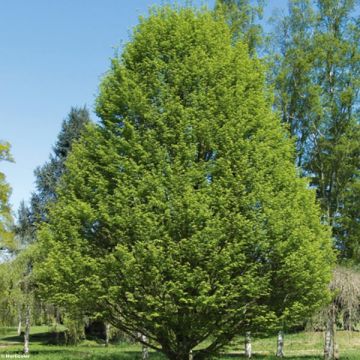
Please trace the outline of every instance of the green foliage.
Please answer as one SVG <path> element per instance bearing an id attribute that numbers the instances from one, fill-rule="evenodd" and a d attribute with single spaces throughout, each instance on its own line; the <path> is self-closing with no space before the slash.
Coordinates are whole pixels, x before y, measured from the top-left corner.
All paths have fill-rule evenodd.
<path id="1" fill-rule="evenodd" d="M 59 134 L 51 155 L 49 161 L 35 170 L 35 176 L 36 190 L 31 197 L 29 206 L 22 202 L 18 210 L 17 223 L 15 227 L 15 232 L 20 243 L 24 245 L 32 243 L 36 238 L 36 231 L 37 227 L 41 222 L 46 221 L 48 205 L 56 200 L 56 188 L 61 177 L 65 169 L 64 163 L 66 158 L 72 147 L 73 143 L 77 141 L 87 124 L 90 123 L 89 111 L 85 108 L 71 108 L 67 118 L 63 121 L 61 130 Z"/>
<path id="2" fill-rule="evenodd" d="M 10 296 L 11 282 L 9 267 L 6 263 L 2 262 L 0 265 L 0 324 L 2 325 L 11 324 L 16 315 L 15 310 L 14 304 Z"/>
<path id="3" fill-rule="evenodd" d="M 102 122 L 100 126 L 89 126 L 68 157 L 56 200 L 50 211 L 48 224 L 44 224 L 40 232 L 39 254 L 43 259 L 35 271 L 43 294 L 55 302 L 85 312 L 97 311 L 113 325 L 131 334 L 143 333 L 150 339 L 149 346 L 160 349 L 171 359 L 187 359 L 190 350 L 207 338 L 208 346 L 194 354 L 199 359 L 212 355 L 239 333 L 247 330 L 268 331 L 282 323 L 290 325 L 297 323 L 328 299 L 327 285 L 333 258 L 328 231 L 320 222 L 314 193 L 307 189 L 307 183 L 296 175 L 292 147 L 272 110 L 264 89 L 264 74 L 260 62 L 249 58 L 247 47 L 239 42 L 234 47 L 228 25 L 210 13 L 187 8 L 176 11 L 167 7 L 156 10 L 140 23 L 121 57 L 112 61 L 112 66 L 100 87 L 97 110 Z"/>
<path id="4" fill-rule="evenodd" d="M 359 9 L 353 0 L 338 1 L 322 0 L 314 3 L 308 0 L 290 0 L 289 5 L 289 15 L 283 18 L 278 24 L 276 32 L 279 41 L 275 58 L 277 66 L 275 70 L 276 106 L 281 112 L 283 121 L 288 127 L 297 144 L 297 164 L 302 167 L 305 174 L 311 177 L 312 184 L 316 187 L 326 222 L 332 226 L 337 248 L 340 252 L 341 257 L 358 261 L 359 237 L 359 198 L 356 190 L 359 185 L 360 153 L 359 93 L 360 75 L 360 34 L 359 19 L 352 15 Z"/>
<path id="5" fill-rule="evenodd" d="M 61 130 L 58 136 L 57 141 L 53 149 L 53 154 L 50 155 L 49 161 L 35 170 L 36 185 L 37 191 L 32 195 L 30 212 L 24 216 L 24 223 L 30 221 L 30 225 L 34 227 L 36 222 L 41 222 L 46 220 L 47 208 L 51 202 L 56 199 L 56 188 L 61 177 L 65 170 L 64 162 L 73 145 L 80 137 L 83 130 L 90 122 L 89 111 L 85 108 L 79 108 L 73 107 L 70 111 L 66 119 L 63 121 Z"/>
<path id="6" fill-rule="evenodd" d="M 30 207 L 26 206 L 25 202 L 21 201 L 18 211 L 17 218 L 17 223 L 15 227 L 15 233 L 18 239 L 20 244 L 25 245 L 29 244 L 35 239 L 36 224 L 32 215 L 33 214 Z"/>
<path id="7" fill-rule="evenodd" d="M 1 171 L 0 173 L 0 250 L 13 250 L 15 247 L 12 230 L 11 228 L 12 224 L 12 218 L 11 211 L 9 203 L 9 198 L 11 191 L 10 187 L 6 181 L 5 176 Z M 10 154 L 10 146 L 8 143 L 0 142 L 0 161 L 4 160 L 9 161 L 13 161 L 13 160 Z"/>
<path id="8" fill-rule="evenodd" d="M 67 119 L 63 122 L 61 131 L 54 149 L 54 155 L 51 155 L 49 161 L 35 171 L 37 191 L 32 194 L 30 206 L 26 206 L 23 201 L 20 205 L 15 232 L 17 238 L 22 247 L 15 258 L 5 265 L 11 268 L 10 274 L 11 282 L 7 284 L 7 297 L 12 304 L 12 310 L 18 318 L 22 320 L 31 313 L 31 319 L 33 323 L 41 317 L 41 306 L 36 291 L 36 286 L 32 271 L 33 265 L 37 260 L 33 242 L 35 242 L 37 228 L 41 222 L 46 221 L 48 208 L 51 203 L 56 200 L 56 187 L 65 169 L 64 162 L 73 144 L 80 136 L 87 123 L 90 123 L 89 114 L 86 108 L 72 108 Z M 70 342 L 75 343 L 77 340 L 75 332 L 76 327 L 70 325 L 69 336 Z"/>
<path id="9" fill-rule="evenodd" d="M 80 341 L 84 340 L 85 338 L 84 328 L 85 326 L 84 320 L 80 317 L 81 318 L 72 317 L 68 315 L 65 315 L 63 319 L 63 325 L 66 327 L 65 332 L 65 341 L 67 345 L 76 345 L 80 343 Z"/>
<path id="10" fill-rule="evenodd" d="M 31 275 L 31 268 L 32 266 L 34 253 L 32 247 L 28 247 L 6 261 L 3 261 L 0 265 L 0 305 L 1 323 L 5 325 L 12 325 L 17 324 L 20 316 L 24 321 L 25 313 L 25 308 L 27 304 L 31 307 L 35 306 L 33 297 L 34 285 Z"/>
<path id="11" fill-rule="evenodd" d="M 230 28 L 234 42 L 236 42 L 240 40 L 247 44 L 250 54 L 254 55 L 260 46 L 263 45 L 263 32 L 259 20 L 262 19 L 264 3 L 264 0 L 257 0 L 256 4 L 252 5 L 252 1 L 246 0 L 217 0 L 215 4 L 215 12 L 224 16 Z"/>
<path id="12" fill-rule="evenodd" d="M 360 253 L 360 223 L 358 218 L 360 211 L 360 182 L 358 178 L 359 174 L 357 171 L 356 178 L 354 175 L 354 180 L 347 186 L 344 192 L 344 196 L 343 209 L 341 213 L 341 218 L 337 222 L 336 232 L 341 240 L 341 242 L 345 248 L 344 256 L 359 265 Z"/>

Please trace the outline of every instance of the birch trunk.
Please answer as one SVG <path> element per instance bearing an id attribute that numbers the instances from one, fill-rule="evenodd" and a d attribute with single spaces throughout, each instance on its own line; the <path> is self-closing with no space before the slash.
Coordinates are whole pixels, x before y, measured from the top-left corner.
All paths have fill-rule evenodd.
<path id="1" fill-rule="evenodd" d="M 149 353 L 148 348 L 145 344 L 142 344 L 142 360 L 148 360 L 149 356 Z M 147 338 L 146 336 L 142 334 L 141 336 L 141 340 L 145 342 L 147 342 Z"/>
<path id="2" fill-rule="evenodd" d="M 277 349 L 276 356 L 279 357 L 283 357 L 284 355 L 283 349 L 284 343 L 284 336 L 283 331 L 279 331 L 277 339 Z"/>
<path id="3" fill-rule="evenodd" d="M 325 338 L 324 355 L 324 359 L 327 360 L 331 360 L 333 359 L 332 346 L 332 340 L 331 331 L 328 325 L 327 326 L 325 332 Z"/>
<path id="4" fill-rule="evenodd" d="M 247 358 L 251 358 L 252 354 L 251 336 L 251 334 L 250 332 L 246 332 L 245 337 L 245 357 Z"/>
<path id="5" fill-rule="evenodd" d="M 336 359 L 335 354 L 335 309 L 333 304 L 332 306 L 328 313 L 328 317 L 326 325 L 325 336 L 324 358 L 326 360 L 334 360 Z"/>
<path id="6" fill-rule="evenodd" d="M 31 314 L 30 305 L 28 304 L 26 305 L 25 322 L 24 341 L 24 354 L 29 354 L 29 344 L 30 326 L 30 318 Z"/>
<path id="7" fill-rule="evenodd" d="M 107 347 L 109 346 L 110 338 L 110 325 L 111 324 L 107 323 L 105 325 L 105 346 Z"/>
<path id="8" fill-rule="evenodd" d="M 193 360 L 193 352 L 194 351 L 190 350 L 189 355 L 189 360 Z"/>
<path id="9" fill-rule="evenodd" d="M 55 326 L 56 340 L 56 344 L 59 344 L 59 333 L 58 326 L 60 323 L 60 312 L 58 308 L 59 307 L 56 307 L 55 314 Z"/>

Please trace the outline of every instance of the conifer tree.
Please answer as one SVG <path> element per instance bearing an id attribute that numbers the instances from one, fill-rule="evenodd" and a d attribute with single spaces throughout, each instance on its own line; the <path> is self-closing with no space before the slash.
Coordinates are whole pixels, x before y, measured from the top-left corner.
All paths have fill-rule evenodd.
<path id="1" fill-rule="evenodd" d="M 86 125 L 90 123 L 90 118 L 89 113 L 86 107 L 80 108 L 72 107 L 66 119 L 63 121 L 61 130 L 59 134 L 51 155 L 49 161 L 35 170 L 36 188 L 36 192 L 33 193 L 30 206 L 31 209 L 27 216 L 32 224 L 39 222 L 46 221 L 47 208 L 56 198 L 56 188 L 61 177 L 65 170 L 64 163 L 68 154 L 71 150 L 73 143 L 79 139 Z"/>
<path id="2" fill-rule="evenodd" d="M 36 184 L 37 190 L 31 195 L 30 206 L 26 206 L 24 202 L 21 203 L 18 212 L 17 223 L 15 227 L 15 233 L 22 246 L 21 252 L 17 256 L 10 265 L 15 268 L 19 268 L 17 272 L 13 272 L 13 280 L 16 285 L 12 291 L 15 291 L 22 296 L 17 296 L 15 303 L 18 310 L 19 328 L 24 323 L 24 354 L 30 353 L 30 346 L 29 337 L 33 306 L 36 300 L 35 292 L 36 288 L 32 270 L 37 259 L 34 250 L 37 238 L 37 230 L 41 223 L 47 221 L 48 209 L 56 199 L 56 189 L 61 178 L 65 170 L 64 162 L 73 145 L 80 137 L 86 126 L 90 121 L 89 114 L 86 108 L 72 108 L 66 120 L 63 121 L 62 127 L 55 145 L 49 161 L 35 170 Z"/>

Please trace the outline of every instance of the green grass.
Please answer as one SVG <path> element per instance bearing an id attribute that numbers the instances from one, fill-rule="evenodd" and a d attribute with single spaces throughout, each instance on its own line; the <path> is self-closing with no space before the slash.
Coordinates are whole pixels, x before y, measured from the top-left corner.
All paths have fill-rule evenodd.
<path id="1" fill-rule="evenodd" d="M 136 344 L 131 344 L 123 343 L 106 347 L 93 341 L 85 341 L 77 346 L 51 345 L 54 339 L 47 326 L 37 326 L 32 328 L 31 334 L 30 359 L 37 360 L 80 360 L 84 359 L 99 360 L 131 360 L 141 359 L 141 347 Z M 285 358 L 291 360 L 319 360 L 323 359 L 323 333 L 309 332 L 304 332 L 296 334 L 285 335 Z M 337 339 L 341 359 L 346 360 L 360 360 L 360 333 L 356 332 L 337 332 Z M 16 328 L 0 328 L 0 359 L 5 358 L 6 354 L 11 355 L 21 354 L 22 350 L 22 337 L 18 337 L 16 333 Z M 276 344 L 276 337 L 268 337 L 270 338 L 253 339 L 252 347 L 254 354 L 254 359 L 263 360 L 273 360 L 277 359 L 274 355 Z M 239 338 L 230 345 L 222 356 L 217 358 L 219 360 L 232 360 L 243 357 L 243 339 Z M 164 355 L 154 352 L 150 352 L 150 360 L 165 360 Z"/>

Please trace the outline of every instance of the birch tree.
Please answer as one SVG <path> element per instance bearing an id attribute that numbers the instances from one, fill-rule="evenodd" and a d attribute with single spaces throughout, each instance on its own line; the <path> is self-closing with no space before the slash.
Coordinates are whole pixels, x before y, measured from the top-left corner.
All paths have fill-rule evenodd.
<path id="1" fill-rule="evenodd" d="M 10 185 L 6 182 L 5 174 L 0 171 L 0 250 L 10 250 L 15 248 L 13 233 L 11 228 L 13 220 L 9 203 L 9 199 L 11 191 Z M 10 146 L 8 143 L 0 141 L 0 161 L 14 161 L 10 153 Z"/>
<path id="2" fill-rule="evenodd" d="M 302 168 L 303 174 L 309 176 L 312 184 L 317 190 L 317 195 L 323 211 L 323 220 L 332 227 L 335 247 L 339 250 L 340 259 L 350 259 L 359 262 L 359 224 L 358 209 L 359 200 L 360 140 L 359 94 L 360 74 L 360 19 L 358 15 L 359 7 L 355 1 L 351 0 L 338 1 L 324 0 L 313 2 L 309 0 L 289 0 L 289 13 L 278 22 L 273 38 L 279 40 L 275 57 L 275 79 L 276 99 L 275 104 L 296 143 L 297 151 L 297 165 Z"/>

